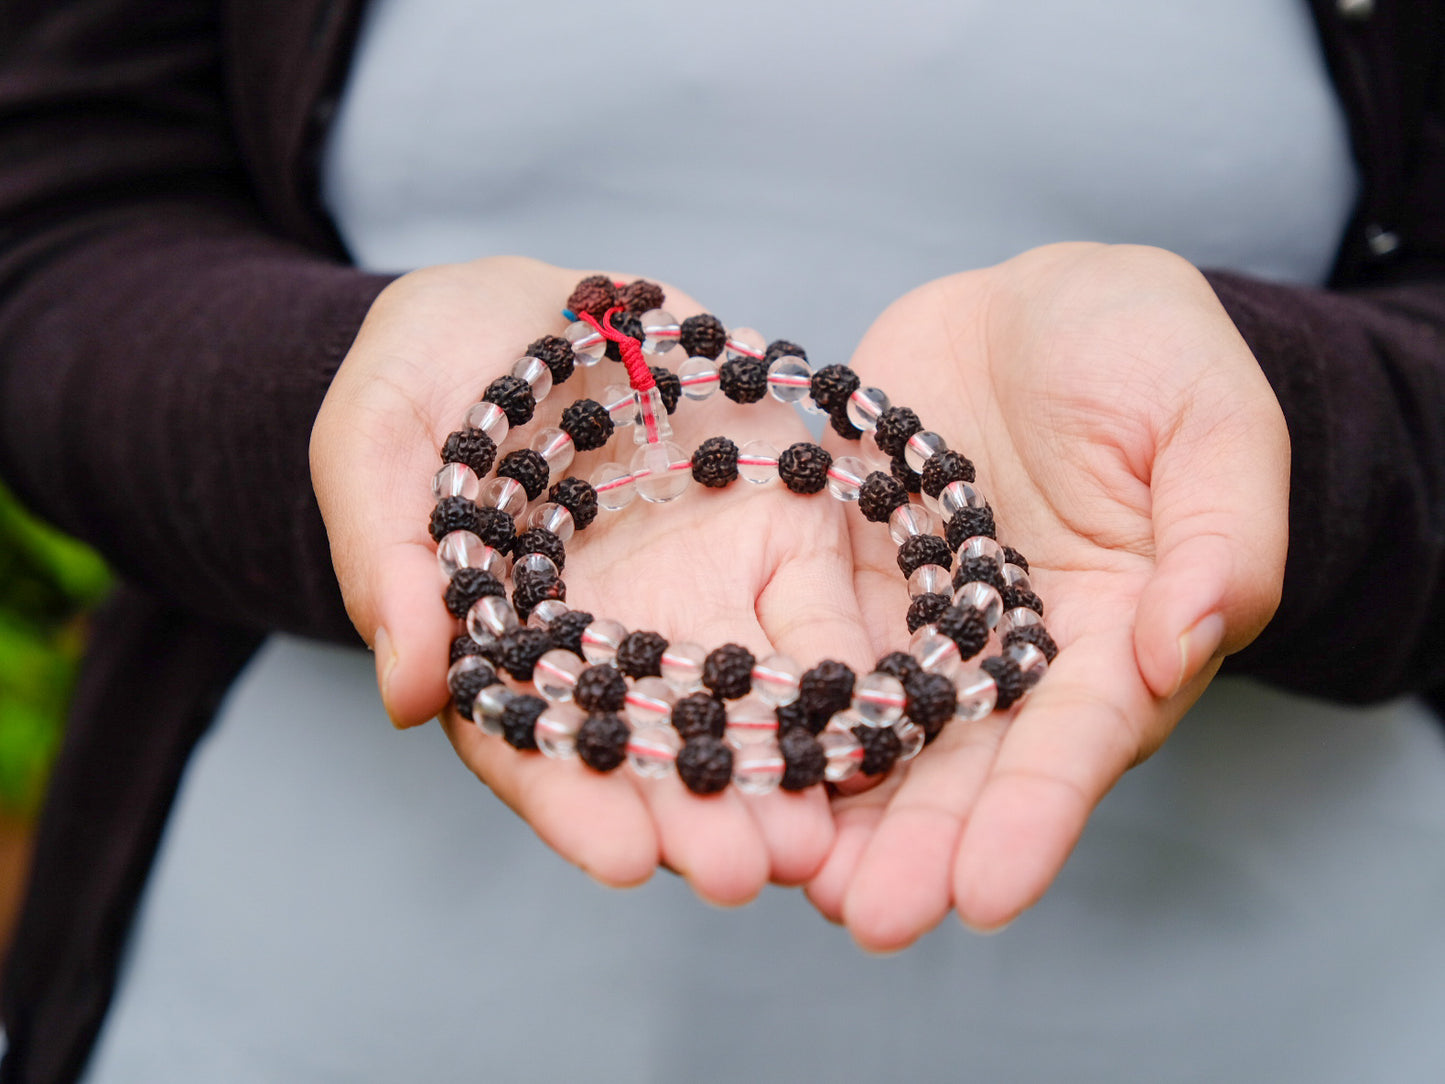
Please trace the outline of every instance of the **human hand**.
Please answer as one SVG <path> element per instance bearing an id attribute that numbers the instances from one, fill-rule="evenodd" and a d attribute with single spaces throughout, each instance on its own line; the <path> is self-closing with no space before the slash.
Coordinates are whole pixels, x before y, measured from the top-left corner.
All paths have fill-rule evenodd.
<path id="1" fill-rule="evenodd" d="M 445 708 L 448 644 L 459 628 L 442 606 L 440 575 L 427 525 L 432 503 L 427 483 L 439 465 L 437 450 L 490 380 L 508 371 L 527 342 L 564 327 L 558 311 L 582 273 L 520 259 L 500 258 L 421 270 L 399 279 L 378 297 L 318 413 L 311 446 L 313 478 L 347 609 L 365 640 L 374 645 L 383 700 L 397 726 L 415 725 L 438 713 L 461 759 L 556 850 L 603 882 L 622 885 L 644 881 L 660 862 L 681 873 L 709 900 L 732 903 L 750 899 L 768 880 L 799 884 L 814 873 L 831 847 L 834 823 L 822 789 L 749 798 L 732 789 L 706 800 L 688 794 L 677 779 L 639 780 L 625 770 L 602 776 L 580 765 L 518 752 Z M 803 659 L 869 657 L 853 590 L 846 530 L 837 502 L 736 485 L 721 493 L 694 486 L 682 500 L 662 507 L 637 500 L 622 513 L 607 513 L 569 543 L 565 573 L 569 606 L 711 647 L 735 640 L 761 657 L 775 650 Z M 725 434 L 740 444 L 758 437 L 785 448 L 787 427 L 808 439 L 792 412 L 765 404 L 740 408 L 717 395 L 676 415 L 679 442 L 689 449 L 710 435 Z M 576 375 L 540 405 L 537 418 L 503 447 L 519 446 L 579 394 L 599 398 L 605 384 L 627 382 L 621 366 L 605 361 Z M 596 463 L 632 454 L 629 439 L 620 451 L 581 454 L 568 472 L 585 478 Z M 667 305 L 679 319 L 701 310 L 691 299 L 669 288 Z"/>
<path id="2" fill-rule="evenodd" d="M 1283 417 L 1261 370 L 1202 276 L 1182 259 L 1157 249 L 1058 244 L 1037 249 L 993 268 L 935 280 L 897 301 L 872 326 L 851 363 L 861 378 L 920 408 L 921 419 L 974 461 L 997 518 L 1000 540 L 1025 554 L 1060 652 L 1046 678 L 1016 714 L 948 728 L 928 750 L 876 790 L 835 800 L 839 836 L 827 864 L 808 889 L 814 903 L 869 948 L 901 948 L 937 923 L 951 907 L 973 928 L 998 929 L 1038 900 L 1061 869 L 1095 805 L 1126 770 L 1154 752 L 1212 677 L 1223 657 L 1257 636 L 1278 604 L 1286 547 L 1290 447 Z M 895 629 L 908 599 L 898 590 L 893 546 L 874 526 L 852 522 L 859 598 L 871 629 Z"/>

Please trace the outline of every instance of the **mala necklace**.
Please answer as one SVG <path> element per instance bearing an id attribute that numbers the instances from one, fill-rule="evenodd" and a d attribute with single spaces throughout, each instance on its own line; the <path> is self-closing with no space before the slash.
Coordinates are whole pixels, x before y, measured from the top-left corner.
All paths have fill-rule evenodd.
<path id="1" fill-rule="evenodd" d="M 997 542 L 993 511 L 976 488 L 972 463 L 844 365 L 812 369 L 801 346 L 744 329 L 729 330 L 708 313 L 679 322 L 663 309 L 663 291 L 645 280 L 620 285 L 599 274 L 582 280 L 567 301 L 567 333 L 535 340 L 507 374 L 494 380 L 442 447 L 430 530 L 446 582 L 445 605 L 467 628 L 452 644 L 447 684 L 459 713 L 518 749 L 580 760 L 599 773 L 627 766 L 642 778 L 676 774 L 694 794 L 713 794 L 731 783 L 753 795 L 881 774 L 916 755 L 952 718 L 968 722 L 1011 707 L 1037 683 L 1056 654 L 1022 554 Z M 693 483 L 722 489 L 739 479 L 760 486 L 779 480 L 795 494 L 829 493 L 890 530 L 912 601 L 907 615 L 910 651 L 889 653 L 861 678 L 841 662 L 825 660 L 807 670 L 784 654 L 759 659 L 737 643 L 707 649 L 566 607 L 565 543 L 605 511 L 619 511 L 637 498 L 661 504 L 680 498 Z M 673 440 L 669 417 L 683 400 L 704 400 L 718 390 L 737 404 L 771 398 L 828 416 L 833 431 L 856 442 L 868 431 L 890 463 L 887 473 L 804 441 L 780 451 L 757 439 L 740 447 L 723 435 L 704 440 L 689 457 Z M 604 355 L 625 365 L 629 384 L 607 388 L 602 401 L 578 398 L 524 447 L 497 458 L 498 445 L 532 420 L 536 404 L 580 367 L 597 365 Z M 586 480 L 564 475 L 576 452 L 597 450 L 630 427 L 637 447 L 628 464 L 605 462 Z M 674 372 L 645 360 L 680 347 L 688 358 Z M 968 666 L 997 633 L 1000 651 Z M 501 681 L 502 672 L 536 691 L 519 694 Z"/>

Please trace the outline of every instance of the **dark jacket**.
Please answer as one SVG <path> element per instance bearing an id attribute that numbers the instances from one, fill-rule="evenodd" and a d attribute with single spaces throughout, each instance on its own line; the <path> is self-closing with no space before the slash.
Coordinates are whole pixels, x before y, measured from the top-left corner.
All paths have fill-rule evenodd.
<path id="1" fill-rule="evenodd" d="M 38 838 L 33 880 L 3 984 L 3 1016 L 10 1042 L 0 1081 L 63 1081 L 78 1075 L 108 1003 L 121 948 L 186 758 L 225 688 L 269 630 L 356 642 L 339 597 L 309 479 L 307 443 L 316 408 L 367 307 L 386 280 L 351 268 L 318 202 L 317 149 L 346 69 L 362 0 L 11 0 L 0 7 L 0 473 L 34 509 L 101 549 L 128 583 L 101 615 Z M 1445 684 L 1445 171 L 1445 21 L 1439 3 L 1406 0 L 1312 0 L 1323 48 L 1347 112 L 1365 186 L 1327 291 L 1264 284 L 1221 272 L 1210 279 L 1270 378 L 1287 416 L 1294 451 L 1291 540 L 1283 604 L 1273 624 L 1231 667 L 1312 694 L 1357 702 Z"/>

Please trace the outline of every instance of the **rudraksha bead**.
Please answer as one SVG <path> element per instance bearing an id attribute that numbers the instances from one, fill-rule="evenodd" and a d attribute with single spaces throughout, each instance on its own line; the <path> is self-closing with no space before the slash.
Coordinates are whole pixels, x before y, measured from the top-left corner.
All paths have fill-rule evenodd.
<path id="1" fill-rule="evenodd" d="M 486 476 L 495 460 L 496 444 L 485 431 L 474 427 L 450 433 L 442 447 L 441 458 L 444 463 L 461 463 L 467 466 L 480 478 Z"/>
<path id="2" fill-rule="evenodd" d="M 1024 676 L 1015 661 L 1007 656 L 992 656 L 979 663 L 980 667 L 992 676 L 997 687 L 997 696 L 994 710 L 1003 711 L 1013 706 L 1027 689 Z"/>
<path id="3" fill-rule="evenodd" d="M 804 790 L 823 781 L 826 768 L 826 755 L 820 743 L 806 728 L 795 727 L 781 733 L 778 743 L 785 765 L 784 774 L 780 785 L 783 790 L 792 791 Z"/>
<path id="4" fill-rule="evenodd" d="M 584 452 L 603 447 L 615 432 L 615 425 L 610 414 L 604 406 L 593 400 L 584 398 L 571 403 L 563 410 L 558 426 L 570 436 L 577 451 Z"/>
<path id="5" fill-rule="evenodd" d="M 875 439 L 878 446 L 889 458 L 902 455 L 908 439 L 922 429 L 921 421 L 916 413 L 910 408 L 901 406 L 890 406 L 882 412 L 878 419 L 875 431 Z"/>
<path id="6" fill-rule="evenodd" d="M 535 751 L 538 747 L 535 740 L 535 722 L 547 706 L 546 700 L 530 695 L 518 695 L 509 700 L 501 713 L 500 724 L 504 740 L 518 750 Z"/>
<path id="7" fill-rule="evenodd" d="M 492 403 L 502 409 L 508 418 L 509 425 L 514 427 L 524 425 L 532 419 L 536 403 L 530 385 L 521 378 L 509 374 L 495 378 L 482 395 L 484 401 Z"/>
<path id="8" fill-rule="evenodd" d="M 671 723 L 686 742 L 702 736 L 722 739 L 726 728 L 726 711 L 719 701 L 706 693 L 698 692 L 681 698 L 674 704 L 671 715 Z"/>
<path id="9" fill-rule="evenodd" d="M 496 674 L 489 665 L 481 665 L 474 668 L 463 670 L 453 676 L 449 682 L 449 690 L 458 714 L 469 720 L 473 720 L 473 707 L 476 696 L 484 688 L 497 682 Z"/>
<path id="10" fill-rule="evenodd" d="M 1014 628 L 1003 637 L 1003 645 L 1007 647 L 1017 643 L 1029 643 L 1039 648 L 1048 662 L 1053 663 L 1058 651 L 1057 645 L 1042 623 Z"/>
<path id="11" fill-rule="evenodd" d="M 935 623 L 951 605 L 951 596 L 935 593 L 923 593 L 913 599 L 908 610 L 906 620 L 908 631 L 913 634 L 924 625 Z"/>
<path id="12" fill-rule="evenodd" d="M 908 497 L 903 485 L 891 476 L 880 471 L 872 471 L 864 480 L 859 490 L 858 503 L 862 516 L 871 522 L 885 523 L 897 507 L 908 502 Z"/>
<path id="13" fill-rule="evenodd" d="M 515 539 L 515 521 L 510 514 L 499 508 L 478 508 L 474 531 L 489 546 L 502 553 L 509 553 Z"/>
<path id="14" fill-rule="evenodd" d="M 537 605 L 543 601 L 552 600 L 566 602 L 566 584 L 560 577 L 553 575 L 535 575 L 514 580 L 512 603 L 520 619 L 526 620 Z"/>
<path id="15" fill-rule="evenodd" d="M 615 656 L 614 665 L 629 678 L 658 677 L 661 673 L 661 659 L 668 646 L 668 640 L 654 631 L 638 630 L 628 634 L 620 643 Z"/>
<path id="16" fill-rule="evenodd" d="M 531 553 L 539 553 L 549 558 L 559 570 L 565 567 L 566 554 L 564 542 L 551 531 L 544 528 L 536 527 L 527 530 L 518 535 L 514 541 L 512 551 L 514 558 L 519 558 Z"/>
<path id="17" fill-rule="evenodd" d="M 893 477 L 900 482 L 909 493 L 916 493 L 920 492 L 921 479 L 918 473 L 912 469 L 903 455 L 896 455 L 890 461 L 890 472 Z"/>
<path id="18" fill-rule="evenodd" d="M 667 414 L 674 414 L 681 400 L 682 390 L 680 378 L 671 370 L 661 366 L 651 366 L 650 370 Z"/>
<path id="19" fill-rule="evenodd" d="M 537 452 L 529 448 L 514 450 L 503 457 L 497 468 L 496 473 L 498 477 L 512 478 L 521 484 L 529 500 L 535 500 L 546 490 L 549 474 L 549 468 L 545 459 Z"/>
<path id="20" fill-rule="evenodd" d="M 996 538 L 996 525 L 991 507 L 986 505 L 982 508 L 966 508 L 960 511 L 949 520 L 945 528 L 945 538 L 950 548 L 956 551 L 968 538 L 976 536 Z"/>
<path id="21" fill-rule="evenodd" d="M 761 400 L 767 393 L 767 369 L 760 361 L 749 358 L 735 358 L 724 362 L 719 368 L 719 387 L 728 399 L 741 404 L 749 404 Z"/>
<path id="22" fill-rule="evenodd" d="M 953 641 L 958 646 L 962 659 L 969 659 L 978 654 L 988 643 L 990 630 L 984 615 L 972 606 L 950 606 L 935 622 L 939 632 Z"/>
<path id="23" fill-rule="evenodd" d="M 570 342 L 561 336 L 548 335 L 533 341 L 526 349 L 525 355 L 537 358 L 545 363 L 555 384 L 560 384 L 568 380 L 574 374 L 576 363 L 576 355 Z"/>
<path id="24" fill-rule="evenodd" d="M 733 755 L 729 746 L 721 739 L 705 736 L 700 736 L 685 742 L 677 755 L 676 769 L 680 779 L 694 794 L 705 795 L 716 793 L 726 787 L 731 779 Z"/>
<path id="25" fill-rule="evenodd" d="M 680 346 L 690 356 L 699 356 L 715 360 L 726 346 L 727 333 L 722 323 L 717 317 L 710 314 L 699 314 L 683 320 L 680 326 Z"/>
<path id="26" fill-rule="evenodd" d="M 832 463 L 832 455 L 818 445 L 808 442 L 798 442 L 789 446 L 779 455 L 777 465 L 779 478 L 790 491 L 801 494 L 819 493 L 827 484 L 827 473 Z"/>
<path id="27" fill-rule="evenodd" d="M 721 699 L 737 699 L 747 695 L 751 687 L 751 672 L 756 660 L 753 654 L 743 646 L 733 643 L 728 643 L 716 648 L 705 657 L 701 683 Z"/>
<path id="28" fill-rule="evenodd" d="M 826 659 L 802 674 L 800 679 L 798 701 L 809 719 L 815 721 L 821 718 L 825 721 L 835 713 L 849 707 L 856 679 L 853 670 L 845 664 L 836 660 Z"/>
<path id="29" fill-rule="evenodd" d="M 1002 550 L 1005 563 L 1013 564 L 1027 573 L 1030 569 L 1027 561 L 1022 554 L 1011 546 L 1003 545 Z"/>
<path id="30" fill-rule="evenodd" d="M 499 640 L 499 664 L 510 676 L 519 681 L 531 681 L 536 661 L 553 646 L 548 634 L 540 629 L 521 627 L 507 631 Z"/>
<path id="31" fill-rule="evenodd" d="M 935 564 L 947 569 L 952 567 L 953 553 L 944 539 L 932 534 L 913 535 L 900 545 L 897 556 L 897 564 L 906 580 L 917 568 L 927 564 Z"/>
<path id="32" fill-rule="evenodd" d="M 851 441 L 857 441 L 861 439 L 863 431 L 855 427 L 848 418 L 845 411 L 839 411 L 829 415 L 829 425 L 838 436 Z"/>
<path id="33" fill-rule="evenodd" d="M 576 529 L 583 530 L 594 521 L 598 513 L 598 507 L 596 491 L 589 483 L 582 479 L 574 477 L 568 477 L 560 480 L 551 487 L 548 494 L 549 501 L 563 506 L 570 512 Z"/>
<path id="34" fill-rule="evenodd" d="M 928 741 L 933 739 L 956 710 L 957 696 L 955 685 L 941 674 L 925 671 L 917 674 L 904 682 L 905 696 L 905 714 L 924 730 Z"/>
<path id="35" fill-rule="evenodd" d="M 601 772 L 609 772 L 620 766 L 626 756 L 626 748 L 631 728 L 613 711 L 597 711 L 589 715 L 578 730 L 576 737 L 576 749 L 579 759 L 591 769 Z"/>
<path id="36" fill-rule="evenodd" d="M 440 542 L 443 537 L 451 532 L 461 530 L 480 533 L 478 529 L 479 510 L 471 500 L 461 496 L 450 496 L 439 501 L 434 508 L 430 520 L 430 534 L 434 541 Z"/>
<path id="37" fill-rule="evenodd" d="M 581 637 L 586 628 L 593 622 L 594 618 L 592 614 L 582 611 L 569 611 L 554 618 L 548 625 L 547 632 L 553 646 L 573 653 L 581 657 L 582 653 Z"/>
<path id="38" fill-rule="evenodd" d="M 646 280 L 638 279 L 625 285 L 617 291 L 619 301 L 630 312 L 640 315 L 652 310 L 662 308 L 665 302 L 665 295 L 661 286 Z"/>
<path id="39" fill-rule="evenodd" d="M 641 321 L 638 315 L 630 312 L 619 312 L 612 316 L 610 324 L 613 329 L 634 340 L 640 344 L 644 337 Z M 607 339 L 605 346 L 605 356 L 611 360 L 620 362 L 622 358 L 620 343 Z"/>
<path id="40" fill-rule="evenodd" d="M 816 723 L 809 719 L 800 702 L 796 698 L 786 704 L 776 706 L 774 710 L 778 721 L 778 727 L 780 735 L 790 729 L 800 727 L 807 729 L 811 733 L 817 733 L 826 724 L 826 720 Z"/>
<path id="41" fill-rule="evenodd" d="M 902 752 L 901 741 L 892 727 L 875 727 L 860 725 L 852 728 L 852 733 L 862 746 L 864 753 L 859 770 L 863 775 L 877 775 L 890 771 Z"/>
<path id="42" fill-rule="evenodd" d="M 464 619 L 470 609 L 480 598 L 490 596 L 505 597 L 505 588 L 501 581 L 491 574 L 481 569 L 464 567 L 456 570 L 449 582 L 444 595 L 446 609 L 455 617 Z"/>
<path id="43" fill-rule="evenodd" d="M 717 436 L 705 440 L 697 449 L 692 458 L 692 473 L 694 480 L 707 488 L 724 488 L 738 478 L 738 448 L 733 441 L 725 437 Z"/>
<path id="44" fill-rule="evenodd" d="M 970 582 L 983 582 L 989 584 L 1002 593 L 1005 585 L 1000 568 L 992 558 L 981 556 L 976 557 L 961 558 L 952 580 L 955 590 Z"/>
<path id="45" fill-rule="evenodd" d="M 461 658 L 474 655 L 485 657 L 483 647 L 469 635 L 465 634 L 456 637 L 452 640 L 449 650 L 449 664 L 455 663 Z"/>
<path id="46" fill-rule="evenodd" d="M 810 394 L 815 404 L 829 414 L 840 414 L 845 410 L 849 396 L 860 386 L 861 380 L 851 368 L 841 365 L 829 365 L 818 369 L 813 375 L 810 382 Z"/>
<path id="47" fill-rule="evenodd" d="M 897 679 L 906 686 L 907 682 L 916 675 L 923 672 L 921 665 L 915 657 L 905 652 L 892 652 L 879 659 L 875 665 L 875 670 L 881 672 L 889 674 Z"/>
<path id="48" fill-rule="evenodd" d="M 772 341 L 767 347 L 763 359 L 764 365 L 769 366 L 780 357 L 796 357 L 806 362 L 807 358 L 806 352 L 800 345 L 787 340 L 780 339 Z"/>
<path id="49" fill-rule="evenodd" d="M 586 668 L 578 675 L 573 690 L 573 702 L 583 710 L 613 712 L 621 710 L 624 704 L 627 691 L 626 682 L 621 672 L 611 664 L 598 664 Z"/>
<path id="50" fill-rule="evenodd" d="M 975 471 L 973 463 L 960 453 L 952 450 L 944 450 L 935 453 L 926 461 L 920 474 L 922 492 L 933 498 L 937 499 L 944 487 L 954 481 L 961 481 L 971 483 L 975 480 Z"/>
<path id="51" fill-rule="evenodd" d="M 1021 607 L 1027 608 L 1042 616 L 1043 612 L 1043 602 L 1036 593 L 1014 585 L 1009 585 L 1000 590 L 1005 611 Z"/>
<path id="52" fill-rule="evenodd" d="M 608 276 L 599 274 L 586 277 L 579 282 L 567 299 L 567 308 L 579 316 L 585 312 L 600 320 L 608 310 L 619 304 L 617 288 Z"/>

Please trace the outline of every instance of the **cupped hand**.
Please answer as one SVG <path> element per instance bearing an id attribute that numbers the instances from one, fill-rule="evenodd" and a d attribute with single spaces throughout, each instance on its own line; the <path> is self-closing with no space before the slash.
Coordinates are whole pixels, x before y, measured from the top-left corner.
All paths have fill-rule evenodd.
<path id="1" fill-rule="evenodd" d="M 437 450 L 491 380 L 507 371 L 529 341 L 566 326 L 559 309 L 583 273 L 509 257 L 415 271 L 392 284 L 376 300 L 318 413 L 311 446 L 314 485 L 329 533 L 335 568 L 352 620 L 375 652 L 383 701 L 397 726 L 411 726 L 438 714 L 461 759 L 559 853 L 607 884 L 644 881 L 660 862 L 686 876 L 703 897 L 731 904 L 751 898 L 768 880 L 798 884 L 814 874 L 833 842 L 833 818 L 820 787 L 801 794 L 691 796 L 677 779 L 639 780 L 626 770 L 600 776 L 579 764 L 516 751 L 446 708 L 448 645 L 460 628 L 443 607 L 434 545 L 429 536 L 430 478 L 440 464 Z M 660 506 L 637 500 L 621 513 L 606 513 L 567 544 L 568 606 L 711 648 L 735 640 L 761 657 L 775 650 L 804 659 L 829 655 L 865 665 L 870 650 L 855 596 L 846 526 L 836 503 L 737 484 L 720 493 L 694 485 L 680 501 Z M 740 408 L 719 395 L 676 414 L 677 440 L 687 453 L 709 435 L 768 440 L 780 448 L 807 435 L 791 412 L 772 402 Z M 606 384 L 626 383 L 624 367 L 606 360 L 577 374 L 541 404 L 536 418 L 502 447 L 518 447 L 578 396 L 598 397 Z M 567 473 L 586 478 L 597 462 L 632 455 L 632 438 L 622 433 L 606 449 L 579 457 Z M 693 300 L 669 288 L 667 305 L 679 319 L 700 310 Z"/>
<path id="2" fill-rule="evenodd" d="M 999 539 L 1027 556 L 1049 629 L 1062 649 L 1044 680 L 1016 713 L 946 728 L 940 739 L 881 788 L 836 800 L 838 843 L 808 893 L 824 913 L 846 923 L 860 943 L 876 949 L 901 948 L 940 921 L 951 907 L 973 928 L 998 929 L 1038 900 L 1061 869 L 1094 807 L 1125 771 L 1155 751 L 1216 671 L 1222 657 L 1257 637 L 1278 603 L 1286 549 L 1289 449 L 1284 419 L 1263 374 L 1203 277 L 1184 260 L 1158 249 L 1060 244 L 1034 250 L 996 267 L 937 280 L 896 301 L 869 331 L 851 363 L 866 383 L 882 387 L 977 464 L 979 486 L 995 508 Z M 871 629 L 897 629 L 906 605 L 887 532 L 854 519 L 858 595 Z"/>

